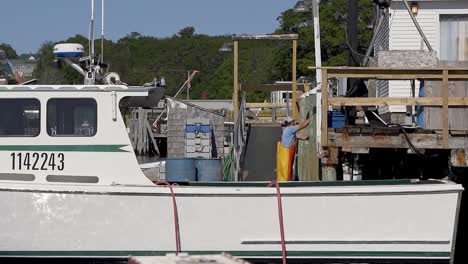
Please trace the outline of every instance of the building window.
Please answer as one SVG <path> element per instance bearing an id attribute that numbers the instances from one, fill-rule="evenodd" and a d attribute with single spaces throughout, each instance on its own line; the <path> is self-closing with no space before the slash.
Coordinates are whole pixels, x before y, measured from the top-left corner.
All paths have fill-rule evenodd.
<path id="1" fill-rule="evenodd" d="M 33 137 L 39 135 L 40 131 L 40 102 L 36 99 L 18 99 L 0 99 L 0 137 Z"/>
<path id="2" fill-rule="evenodd" d="M 97 105 L 95 100 L 90 98 L 81 98 L 77 99 L 67 98 L 56 98 L 54 99 L 50 99 L 47 103 L 47 131 L 50 136 L 95 136 L 97 129 Z"/>
<path id="3" fill-rule="evenodd" d="M 447 61 L 463 61 L 468 60 L 468 15 L 440 15 L 440 42 L 441 46 L 440 51 L 440 59 Z"/>

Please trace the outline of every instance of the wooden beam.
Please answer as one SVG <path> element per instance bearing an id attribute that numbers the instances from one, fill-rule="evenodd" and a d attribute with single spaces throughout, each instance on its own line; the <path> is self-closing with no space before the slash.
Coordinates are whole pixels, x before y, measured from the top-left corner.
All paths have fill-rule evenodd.
<path id="1" fill-rule="evenodd" d="M 321 135 L 321 145 L 324 146 L 328 146 L 328 70 L 323 68 L 322 73 L 322 101 L 321 116 L 322 120 Z"/>
<path id="2" fill-rule="evenodd" d="M 298 34 L 277 34 L 265 35 L 259 34 L 261 35 L 234 35 L 232 36 L 232 40 L 237 41 L 254 40 L 297 40 L 298 38 Z"/>
<path id="3" fill-rule="evenodd" d="M 358 98 L 354 97 L 353 98 L 349 97 L 334 97 L 329 99 L 329 105 L 334 106 L 383 106 L 406 105 L 436 106 L 443 106 L 443 97 L 430 97 L 408 98 L 379 98 L 371 97 L 373 98 L 362 97 Z M 449 106 L 468 106 L 468 97 L 450 97 L 447 102 Z"/>
<path id="4" fill-rule="evenodd" d="M 375 73 L 371 74 L 365 73 L 330 73 L 329 76 L 331 78 L 340 78 L 344 77 L 351 78 L 372 78 L 384 80 L 400 80 L 423 79 L 441 79 L 443 75 L 437 74 L 424 74 L 420 73 L 416 74 L 406 73 Z M 468 79 L 468 76 L 465 77 Z"/>
<path id="5" fill-rule="evenodd" d="M 238 113 L 239 109 L 239 101 L 238 94 L 239 90 L 238 69 L 238 41 L 234 41 L 233 50 L 234 61 L 233 86 L 233 99 L 232 97 L 233 103 L 233 119 L 235 125 L 237 122 Z"/>
<path id="6" fill-rule="evenodd" d="M 345 71 L 360 71 L 364 72 L 375 71 L 382 71 L 380 70 L 389 71 L 416 71 L 414 72 L 423 71 L 438 71 L 442 72 L 444 70 L 448 70 L 450 75 L 451 72 L 464 73 L 468 73 L 468 68 L 464 67 L 407 67 L 359 67 L 337 66 L 325 66 L 321 67 L 309 66 L 308 69 L 326 69 L 330 72 Z"/>
<path id="7" fill-rule="evenodd" d="M 443 72 L 442 89 L 443 100 L 443 104 L 442 108 L 443 108 L 442 114 L 443 128 L 443 144 L 444 148 L 448 149 L 449 145 L 449 138 L 448 140 L 449 134 L 449 123 L 448 102 L 449 96 L 448 81 L 449 83 L 448 74 L 448 70 L 444 70 Z"/>
<path id="8" fill-rule="evenodd" d="M 397 68 L 367 67 L 319 67 L 319 69 L 328 69 L 329 77 L 363 78 L 394 79 L 443 79 L 443 70 L 448 70 L 448 79 L 468 79 L 468 68 L 427 67 L 409 67 L 405 68 L 401 67 Z M 307 67 L 310 69 L 318 69 L 316 67 Z"/>
<path id="9" fill-rule="evenodd" d="M 292 48 L 293 52 L 292 61 L 292 108 L 292 115 L 294 119 L 299 121 L 300 118 L 298 109 L 298 105 L 297 84 L 297 41 L 295 38 L 292 42 Z"/>
<path id="10" fill-rule="evenodd" d="M 291 91 L 292 89 L 292 83 L 265 84 L 255 83 L 243 83 L 242 88 L 243 91 L 250 92 L 264 92 L 283 91 Z M 304 91 L 307 84 L 297 83 L 297 89 L 301 91 Z"/>
<path id="11" fill-rule="evenodd" d="M 363 135 L 359 134 L 355 135 L 335 132 L 329 132 L 328 146 L 339 147 L 347 146 L 346 149 L 357 148 L 401 148 L 405 149 L 409 148 L 406 140 L 403 134 L 393 135 Z M 444 149 L 443 142 L 443 136 L 436 134 L 408 134 L 408 136 L 413 145 L 418 149 Z M 454 136 L 449 138 L 448 145 L 449 148 L 454 149 L 461 148 L 459 147 L 468 145 L 468 137 Z"/>
<path id="12" fill-rule="evenodd" d="M 246 103 L 246 108 L 286 108 L 287 106 L 287 104 L 285 103 Z"/>

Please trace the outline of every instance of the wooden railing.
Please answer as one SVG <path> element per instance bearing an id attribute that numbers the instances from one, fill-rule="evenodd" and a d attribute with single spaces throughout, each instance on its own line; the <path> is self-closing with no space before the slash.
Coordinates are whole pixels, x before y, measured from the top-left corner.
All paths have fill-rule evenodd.
<path id="1" fill-rule="evenodd" d="M 448 81 L 456 79 L 468 80 L 468 68 L 387 68 L 365 67 L 322 67 L 322 85 L 327 85 L 327 87 L 322 88 L 322 106 L 321 111 L 322 121 L 321 128 L 322 146 L 328 146 L 328 122 L 327 115 L 329 106 L 374 106 L 407 105 L 442 106 L 442 112 L 443 126 L 442 130 L 443 140 L 442 144 L 445 149 L 449 148 L 449 106 L 468 106 L 468 97 L 449 97 Z M 410 80 L 414 79 L 437 80 L 442 80 L 442 97 L 399 98 L 372 98 L 362 97 L 358 98 L 342 97 L 337 97 L 329 98 L 328 90 L 328 79 L 334 77 L 361 78 L 369 79 L 390 80 Z M 317 69 L 314 67 L 309 67 L 309 69 Z"/>
<path id="2" fill-rule="evenodd" d="M 292 106 L 292 103 L 286 104 L 288 103 L 261 103 L 255 102 L 257 103 L 246 103 L 246 109 L 263 109 L 255 116 L 259 119 L 249 121 L 249 123 L 254 123 L 258 125 L 279 125 L 282 120 L 287 116 L 288 108 L 291 110 Z M 280 113 L 277 111 L 280 109 L 284 109 L 284 111 Z"/>

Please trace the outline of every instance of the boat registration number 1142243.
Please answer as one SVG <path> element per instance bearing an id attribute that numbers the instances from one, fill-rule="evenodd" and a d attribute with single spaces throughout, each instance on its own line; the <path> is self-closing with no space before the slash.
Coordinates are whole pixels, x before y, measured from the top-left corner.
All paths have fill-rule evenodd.
<path id="1" fill-rule="evenodd" d="M 10 154 L 12 170 L 52 170 L 52 171 L 56 170 L 60 171 L 64 170 L 64 153 L 36 153 L 38 152 L 30 153 L 23 153 L 19 152 L 19 153 L 14 152 Z"/>

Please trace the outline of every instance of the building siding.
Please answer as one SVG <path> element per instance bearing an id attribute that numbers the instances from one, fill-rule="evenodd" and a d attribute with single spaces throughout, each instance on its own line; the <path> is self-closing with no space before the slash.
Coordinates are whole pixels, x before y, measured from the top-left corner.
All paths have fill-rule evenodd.
<path id="1" fill-rule="evenodd" d="M 381 28 L 376 38 L 374 49 L 374 54 L 376 54 L 380 51 L 389 51 L 389 29 L 390 15 L 387 15 L 382 23 Z M 385 80 L 378 80 L 377 83 L 376 97 L 389 97 L 389 81 Z M 388 106 L 379 107 L 379 112 L 380 114 L 388 112 L 389 110 Z M 376 57 L 378 56 L 373 56 Z"/>
<path id="2" fill-rule="evenodd" d="M 402 1 L 393 1 L 390 12 L 389 27 L 389 50 L 428 50 L 412 21 Z M 419 11 L 416 17 L 421 27 L 433 49 L 439 54 L 440 37 L 439 28 L 439 14 L 468 14 L 468 1 L 442 1 L 418 1 Z M 390 81 L 388 85 L 388 97 L 406 97 L 410 96 L 411 90 L 410 81 Z M 391 106 L 387 109 L 391 112 L 406 112 L 406 106 Z M 385 86 L 383 86 L 379 96 L 386 96 Z M 416 83 L 416 94 L 418 94 L 419 83 Z"/>

